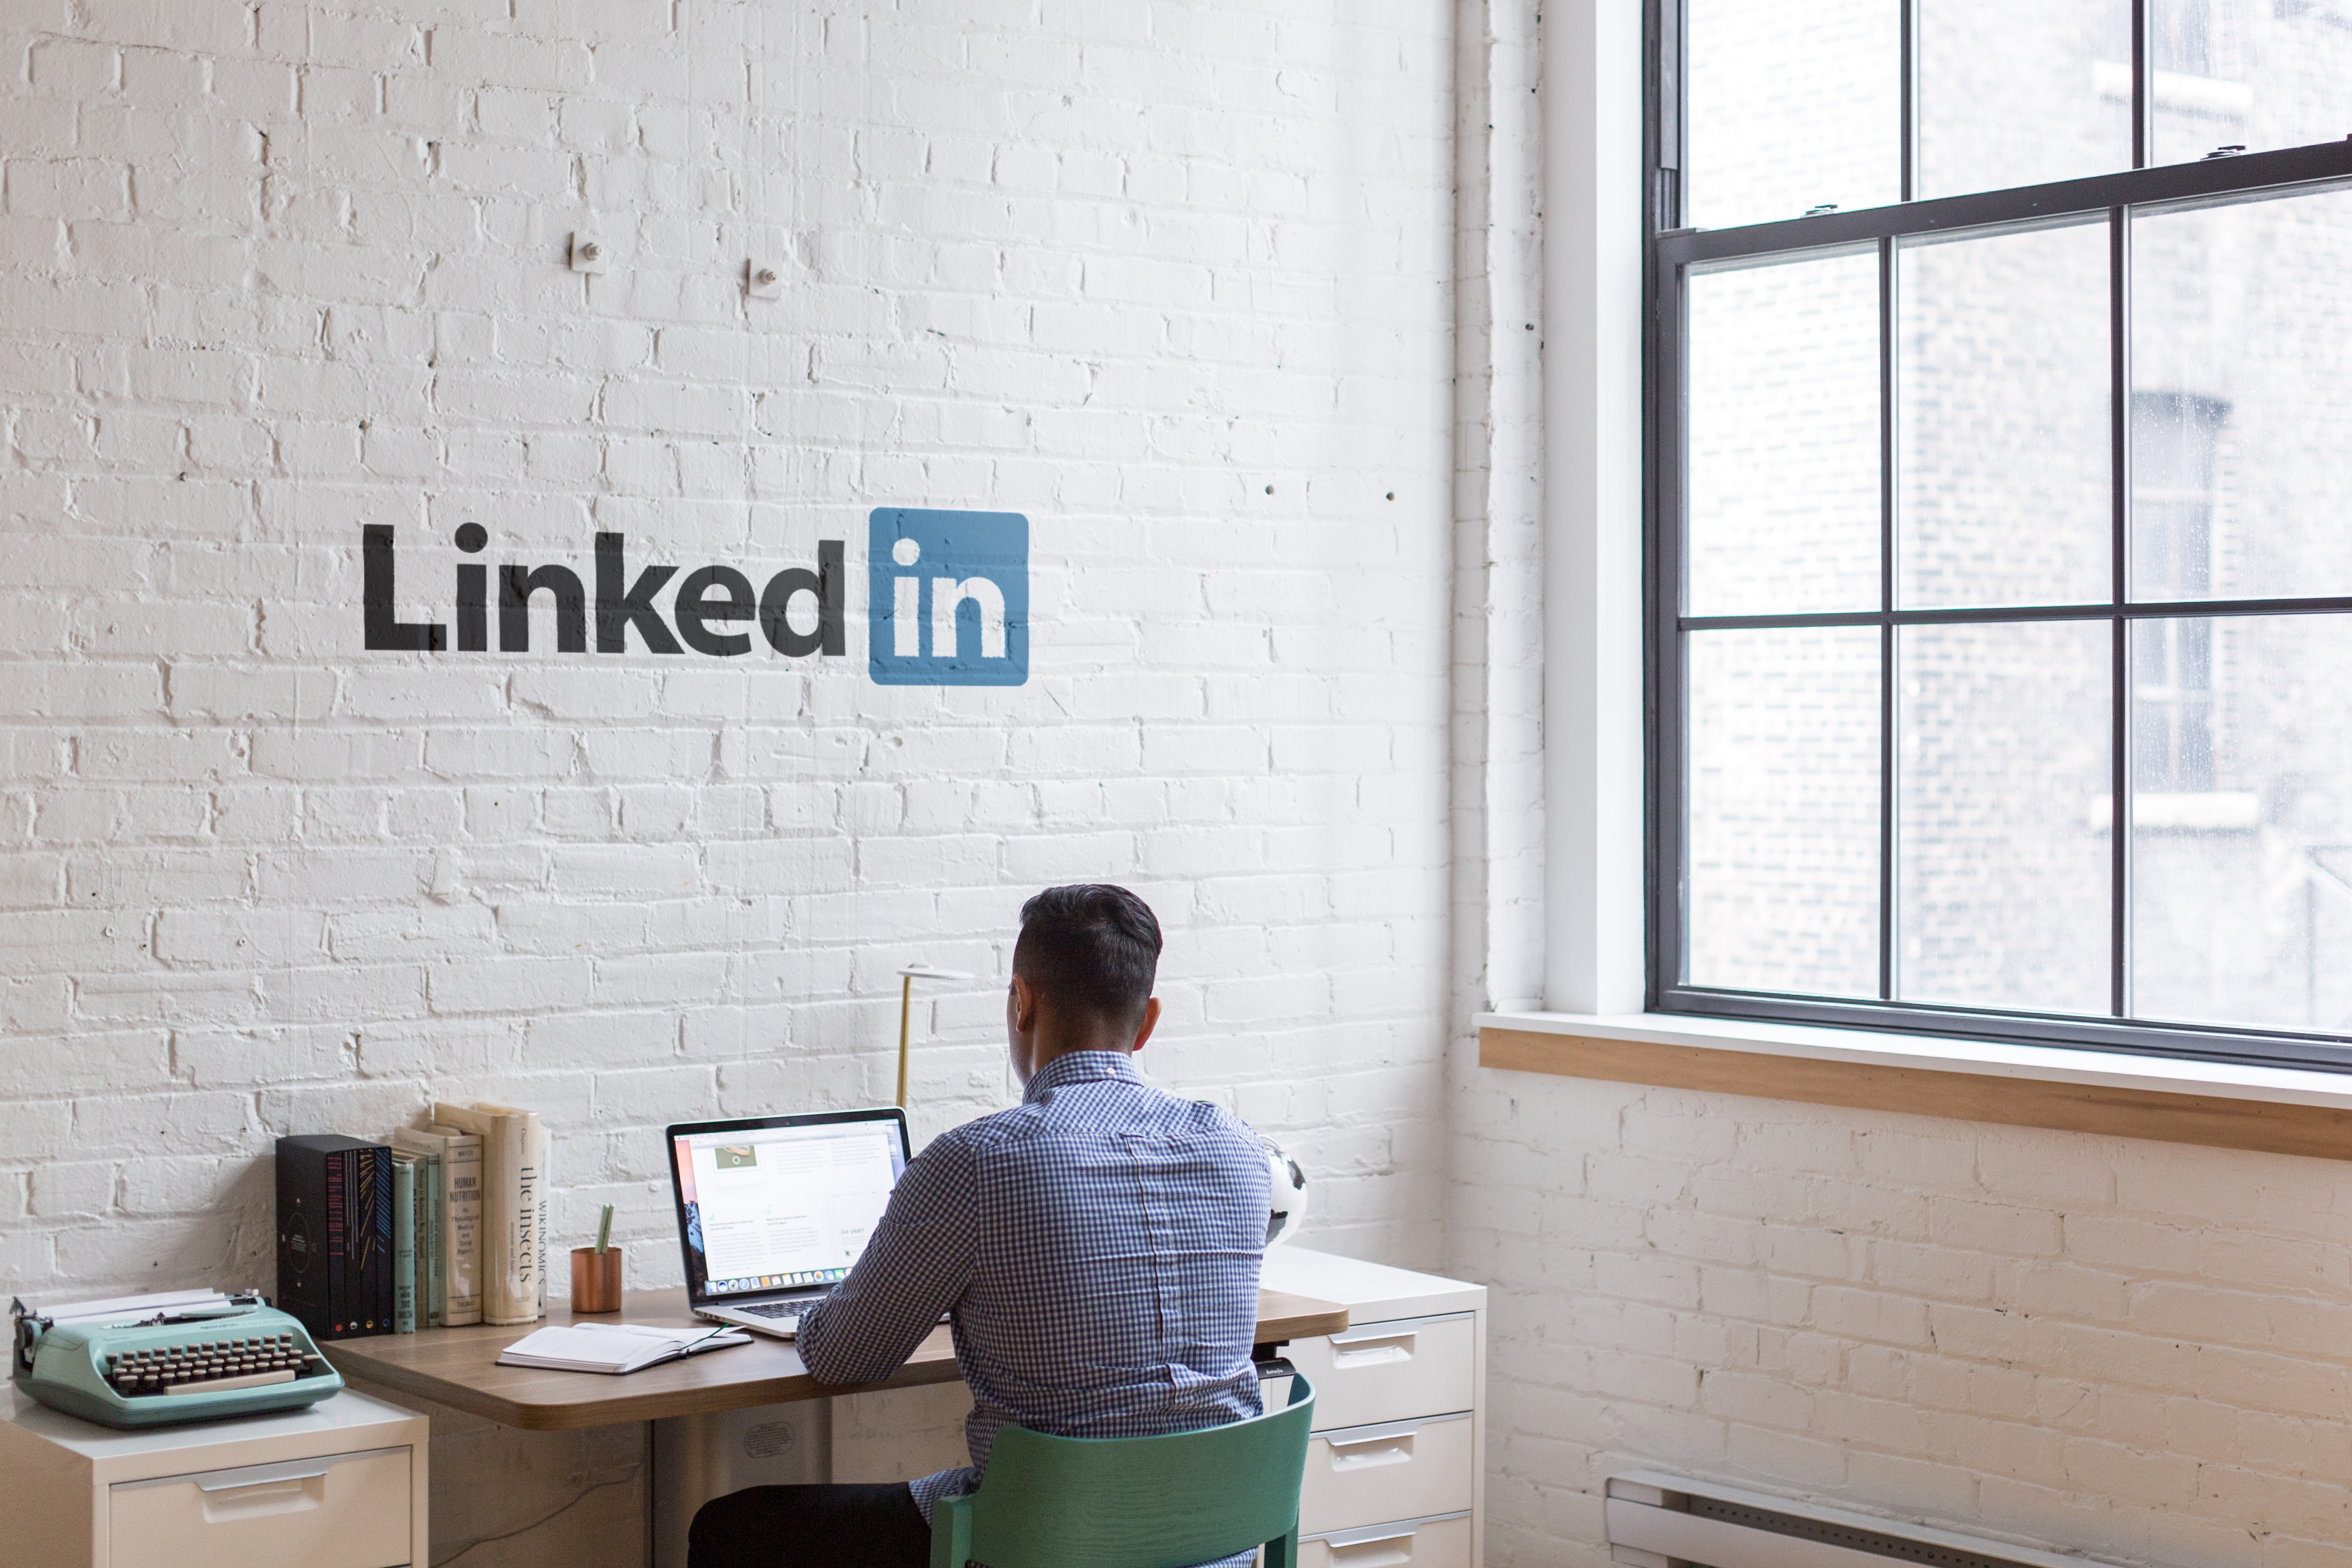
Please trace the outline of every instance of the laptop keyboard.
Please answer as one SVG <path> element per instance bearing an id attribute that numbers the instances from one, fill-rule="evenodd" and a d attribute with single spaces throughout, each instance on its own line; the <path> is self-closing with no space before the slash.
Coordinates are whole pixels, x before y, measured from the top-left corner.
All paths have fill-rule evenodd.
<path id="1" fill-rule="evenodd" d="M 796 1320 L 802 1313 L 806 1304 L 800 1302 L 780 1302 L 749 1304 L 737 1310 L 746 1314 L 768 1319 Z"/>

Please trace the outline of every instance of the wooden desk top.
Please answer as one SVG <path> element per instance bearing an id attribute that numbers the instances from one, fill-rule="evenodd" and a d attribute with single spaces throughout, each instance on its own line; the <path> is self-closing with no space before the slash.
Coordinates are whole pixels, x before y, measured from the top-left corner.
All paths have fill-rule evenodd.
<path id="1" fill-rule="evenodd" d="M 865 1389 L 909 1386 L 958 1380 L 948 1327 L 934 1329 L 898 1373 L 877 1384 L 822 1384 L 808 1373 L 793 1343 L 754 1334 L 751 1342 L 619 1376 L 498 1365 L 495 1359 L 507 1346 L 542 1326 L 580 1321 L 625 1321 L 658 1325 L 696 1324 L 681 1289 L 626 1293 L 621 1312 L 579 1317 L 552 1303 L 544 1324 L 478 1326 L 325 1342 L 320 1349 L 345 1379 L 431 1400 L 515 1428 L 564 1430 L 826 1396 Z M 1273 1343 L 1341 1331 L 1349 1321 L 1345 1306 L 1318 1299 L 1261 1289 L 1257 1343 Z"/>

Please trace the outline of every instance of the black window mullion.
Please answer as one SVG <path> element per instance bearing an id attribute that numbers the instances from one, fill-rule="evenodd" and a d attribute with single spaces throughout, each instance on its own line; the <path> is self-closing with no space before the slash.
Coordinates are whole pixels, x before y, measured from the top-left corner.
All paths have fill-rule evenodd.
<path id="1" fill-rule="evenodd" d="M 2352 615 L 2352 595 L 2307 598 L 2127 601 L 2119 606 L 2109 601 L 2065 605 L 1898 609 L 1681 616 L 1678 628 L 1685 631 L 1877 626 L 1889 621 L 1898 626 L 2003 624 L 2032 622 L 2104 620 L 2118 616 L 2131 620 L 2194 617 L 2210 619 L 2247 616 Z"/>
<path id="2" fill-rule="evenodd" d="M 2150 20 L 2152 0 L 2131 0 L 2132 137 L 2132 166 L 2137 169 L 2148 167 L 2152 153 L 2152 58 Z"/>
<path id="3" fill-rule="evenodd" d="M 2103 221 L 2109 209 L 2121 204 L 2138 208 L 2339 186 L 2352 180 L 2352 141 L 2334 141 L 2180 163 L 2165 164 L 1998 191 L 1979 192 L 1716 229 L 1681 229 L 1657 235 L 1654 240 L 1676 264 L 1703 265 L 1790 257 L 1809 250 L 1860 249 L 1888 235 L 1918 238 L 2017 225 Z"/>
<path id="4" fill-rule="evenodd" d="M 1890 1031 L 2207 1060 L 2221 1059 L 2347 1072 L 2352 1037 L 2344 1033 L 2282 1034 L 2252 1029 L 2008 1012 L 1910 1002 L 1896 1004 L 1838 997 L 1720 990 L 1694 985 L 1669 986 L 1657 1000 L 1659 1010 L 1672 1014 Z"/>
<path id="5" fill-rule="evenodd" d="M 1918 100 L 1917 0 L 1900 0 L 1900 199 L 1906 203 L 1917 197 Z"/>
<path id="6" fill-rule="evenodd" d="M 1684 605 L 1685 472 L 1687 359 L 1685 344 L 1685 274 L 1680 268 L 1663 266 L 1654 270 L 1651 287 L 1658 295 L 1652 310 L 1652 422 L 1660 458 L 1652 470 L 1654 516 L 1663 521 L 1653 531 L 1649 561 L 1652 616 L 1648 753 L 1653 786 L 1653 852 L 1647 872 L 1653 966 L 1649 988 L 1654 1005 L 1664 988 L 1684 983 L 1687 898 L 1685 787 L 1689 758 L 1685 712 L 1687 637 L 1675 619 Z"/>
<path id="7" fill-rule="evenodd" d="M 1645 8 L 1652 44 L 1650 137 L 1655 170 L 1649 185 L 1651 265 L 1644 269 L 1644 409 L 1649 450 L 1643 476 L 1646 525 L 1643 557 L 1648 613 L 1643 635 L 1646 671 L 1644 761 L 1649 782 L 1644 874 L 1649 963 L 1645 986 L 1647 1006 L 1663 1007 L 1664 994 L 1683 982 L 1686 877 L 1685 641 L 1678 619 L 1684 608 L 1685 424 L 1687 368 L 1684 344 L 1685 271 L 1654 237 L 1680 227 L 1688 195 L 1683 153 L 1686 142 L 1685 0 L 1651 0 Z"/>
<path id="8" fill-rule="evenodd" d="M 1664 0 L 1660 17 L 1660 61 L 1670 95 L 1666 100 L 1671 110 L 1660 121 L 1659 132 L 1663 148 L 1672 155 L 1665 166 L 1671 172 L 1666 185 L 1666 197 L 1661 212 L 1661 226 L 1680 227 L 1687 206 L 1687 180 L 1683 152 L 1687 143 L 1687 94 L 1681 89 L 1686 67 L 1687 12 L 1686 0 Z"/>
<path id="9" fill-rule="evenodd" d="M 1881 609 L 1884 616 L 1880 629 L 1880 820 L 1878 995 L 1886 1001 L 1895 997 L 1895 663 L 1897 635 L 1892 616 L 1896 607 L 1897 405 L 1898 255 L 1895 238 L 1886 236 L 1879 244 L 1879 336 L 1881 478 Z M 1906 56 L 1908 59 L 1912 4 L 1905 0 Z M 1910 160 L 1906 151 L 1906 191 L 1909 184 Z M 1909 131 L 1906 90 L 1906 149 Z"/>
<path id="10" fill-rule="evenodd" d="M 2130 622 L 2125 612 L 2129 599 L 2131 526 L 2130 208 L 2119 205 L 2110 212 L 2111 530 L 2111 853 L 2110 1013 L 2118 1019 L 2130 1016 L 2131 694 L 2129 678 Z M 2145 18 L 2148 0 L 2135 0 L 2135 18 Z"/>

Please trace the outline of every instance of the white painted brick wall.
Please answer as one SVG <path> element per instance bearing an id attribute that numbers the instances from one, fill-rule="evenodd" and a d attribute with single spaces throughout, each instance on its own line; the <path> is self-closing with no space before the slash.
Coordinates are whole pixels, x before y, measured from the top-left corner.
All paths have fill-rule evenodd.
<path id="1" fill-rule="evenodd" d="M 1461 0 L 1455 34 L 1455 366 L 1451 738 L 1453 945 L 1456 1016 L 1540 1002 L 1543 967 L 1542 500 L 1540 107 L 1536 7 L 1526 0 Z"/>
<path id="2" fill-rule="evenodd" d="M 1608 1475 L 1640 1467 L 1714 1478 L 2113 1562 L 2177 1568 L 2352 1563 L 2352 1505 L 2342 1487 L 2352 1245 L 2341 1163 L 1483 1070 L 1457 1068 L 1451 1267 L 1495 1285 L 1488 1559 L 1496 1564 L 1606 1563 L 1600 1497 Z"/>
<path id="3" fill-rule="evenodd" d="M 1021 897 L 1045 880 L 1108 878 L 1136 885 L 1167 923 L 1166 1026 L 1146 1059 L 1167 1083 L 1240 1107 L 1317 1173 L 1321 1244 L 1427 1263 L 1442 1251 L 1450 443 L 1450 15 L 1436 0 L 1237 9 L 1195 5 L 817 6 L 626 0 L 24 0 L 0 25 L 0 1282 L 34 1294 L 270 1278 L 268 1142 L 284 1131 L 383 1132 L 436 1096 L 491 1095 L 540 1107 L 554 1128 L 560 1238 L 614 1202 L 638 1283 L 676 1279 L 657 1128 L 668 1119 L 887 1099 L 898 964 L 918 956 L 986 977 L 922 999 L 915 1088 L 920 1136 L 1009 1100 L 995 1000 Z M 631 563 L 810 565 L 819 537 L 851 542 L 851 659 L 362 652 L 358 528 L 398 529 L 403 615 L 449 620 L 453 530 L 472 520 L 492 532 L 486 559 L 588 565 L 593 531 L 624 531 Z M 864 513 L 878 503 L 1018 509 L 1034 523 L 1033 679 L 1019 690 L 878 689 L 863 675 Z M 437 1559 L 477 1539 L 466 1563 L 539 1562 L 635 1518 L 635 1438 L 527 1441 L 458 1425 L 446 1441 L 509 1481 L 436 1512 Z M 569 271 L 568 236 L 605 237 L 609 271 Z M 751 255 L 785 272 L 782 300 L 742 297 Z"/>

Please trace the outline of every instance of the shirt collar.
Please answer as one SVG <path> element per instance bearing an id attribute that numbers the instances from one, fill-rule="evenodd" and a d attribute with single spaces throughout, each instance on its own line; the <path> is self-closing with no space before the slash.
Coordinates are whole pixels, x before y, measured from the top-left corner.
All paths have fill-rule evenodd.
<path id="1" fill-rule="evenodd" d="M 1140 1084 L 1145 1080 L 1133 1063 L 1131 1053 L 1113 1050 L 1090 1050 L 1067 1053 L 1048 1062 L 1033 1076 L 1024 1090 L 1024 1103 L 1039 1101 L 1054 1089 L 1084 1082 L 1118 1079 Z"/>

